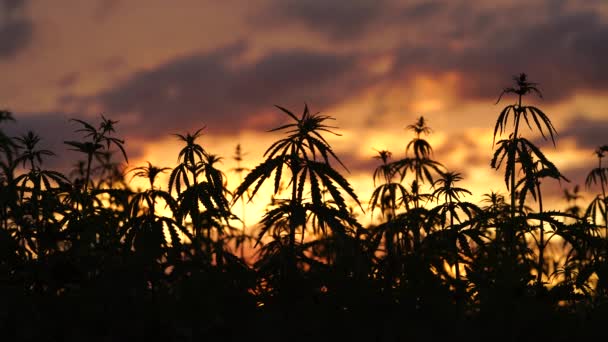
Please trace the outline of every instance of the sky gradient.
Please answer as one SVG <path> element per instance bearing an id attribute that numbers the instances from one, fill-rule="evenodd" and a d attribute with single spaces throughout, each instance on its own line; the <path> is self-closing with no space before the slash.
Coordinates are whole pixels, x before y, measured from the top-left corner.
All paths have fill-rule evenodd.
<path id="1" fill-rule="evenodd" d="M 265 132 L 288 119 L 272 106 L 277 104 L 299 113 L 306 102 L 313 111 L 332 116 L 341 136 L 328 139 L 351 173 L 347 176 L 364 203 L 373 190 L 371 175 L 377 163 L 374 150 L 388 149 L 401 158 L 412 134 L 403 129 L 422 114 L 434 131 L 429 137 L 436 159 L 452 170 L 464 173 L 463 186 L 474 191 L 474 199 L 491 190 L 506 192 L 502 171 L 491 170 L 492 130 L 501 108 L 514 100 L 508 97 L 495 104 L 502 89 L 511 85 L 511 77 L 524 71 L 539 84 L 544 96 L 529 100 L 544 110 L 558 131 L 557 149 L 526 129 L 522 134 L 533 139 L 571 182 L 568 187 L 583 183 L 586 173 L 597 163 L 592 150 L 608 142 L 608 43 L 608 2 L 603 0 L 429 1 L 373 0 L 328 1 L 322 0 L 177 1 L 73 0 L 44 1 L 0 0 L 0 107 L 11 110 L 19 122 L 7 129 L 15 135 L 32 128 L 43 136 L 43 145 L 63 157 L 48 162 L 57 168 L 77 157 L 67 152 L 61 141 L 71 139 L 76 126 L 67 120 L 74 117 L 97 123 L 100 112 L 118 122 L 118 135 L 125 138 L 132 168 L 148 160 L 156 165 L 175 167 L 179 145 L 172 133 L 182 133 L 206 126 L 201 143 L 209 152 L 225 157 L 222 169 L 234 180 L 232 155 L 237 142 L 246 150 L 244 166 L 253 167 L 261 160 L 263 152 L 281 134 Z M 545 189 L 555 200 L 563 192 L 556 183 Z M 566 204 L 554 202 L 559 210 Z M 580 204 L 591 201 L 590 194 Z"/>

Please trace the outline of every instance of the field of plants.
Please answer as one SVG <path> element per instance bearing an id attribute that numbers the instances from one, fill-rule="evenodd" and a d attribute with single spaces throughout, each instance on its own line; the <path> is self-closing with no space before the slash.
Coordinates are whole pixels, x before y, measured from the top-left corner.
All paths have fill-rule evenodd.
<path id="1" fill-rule="evenodd" d="M 411 140 L 405 143 L 406 157 L 394 159 L 390 151 L 379 151 L 373 178 L 375 186 L 371 199 L 358 197 L 346 177 L 347 169 L 325 138 L 338 132 L 327 115 L 310 113 L 307 107 L 299 114 L 277 105 L 277 110 L 289 117 L 289 123 L 271 130 L 284 135 L 267 148 L 262 164 L 243 172 L 242 183 L 235 189 L 227 189 L 226 176 L 218 167 L 219 158 L 199 144 L 202 130 L 175 135 L 184 144 L 173 169 L 149 164 L 129 169 L 119 123 L 103 116 L 98 124 L 72 119 L 81 140 L 64 142 L 82 157 L 68 175 L 45 168 L 45 160 L 55 152 L 44 149 L 34 131 L 13 138 L 2 130 L 19 116 L 8 111 L 0 112 L 0 337 L 3 341 L 205 341 L 210 339 L 268 341 L 433 341 L 437 340 L 576 341 L 602 336 L 608 311 L 608 228 L 607 205 L 608 169 L 603 162 L 608 153 L 608 141 L 597 141 L 597 167 L 589 171 L 585 186 L 597 196 L 585 204 L 571 192 L 562 212 L 543 208 L 543 187 L 549 180 L 568 181 L 537 145 L 520 133 L 527 126 L 553 144 L 557 136 L 548 113 L 527 103 L 530 96 L 541 96 L 539 86 L 521 73 L 497 100 L 509 104 L 497 113 L 491 167 L 502 173 L 509 193 L 487 193 L 479 204 L 466 201 L 470 191 L 458 185 L 463 175 L 445 168 L 433 155 L 431 146 L 425 138 L 431 131 L 423 117 L 407 126 Z M 241 203 L 256 197 L 262 185 L 272 187 L 274 194 L 253 234 L 245 234 L 238 222 Z M 383 222 L 365 226 L 353 214 L 352 203 Z M 135 191 L 128 181 L 135 177 L 148 180 L 148 188 Z M 256 251 L 252 263 L 243 257 L 246 248 Z M 158 175 L 169 174 L 169 184 L 159 184 Z"/>

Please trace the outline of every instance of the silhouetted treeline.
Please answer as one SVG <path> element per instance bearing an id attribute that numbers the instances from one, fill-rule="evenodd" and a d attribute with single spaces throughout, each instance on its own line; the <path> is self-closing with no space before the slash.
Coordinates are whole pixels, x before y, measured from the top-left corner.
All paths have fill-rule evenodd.
<path id="1" fill-rule="evenodd" d="M 466 201 L 471 192 L 459 186 L 462 176 L 433 159 L 432 148 L 425 138 L 431 131 L 423 117 L 407 127 L 413 138 L 404 144 L 405 154 L 395 159 L 389 151 L 378 151 L 372 199 L 359 199 L 345 176 L 347 170 L 324 137 L 336 133 L 329 116 L 312 113 L 305 107 L 301 116 L 277 106 L 292 121 L 271 131 L 282 132 L 283 137 L 268 147 L 262 163 L 249 171 L 241 166 L 242 154 L 237 150 L 238 171 L 245 174 L 237 189 L 227 189 L 225 176 L 218 168 L 219 157 L 198 144 L 202 130 L 175 136 L 184 144 L 175 167 L 143 166 L 127 169 L 124 142 L 115 131 L 117 123 L 102 116 L 99 125 L 76 119 L 72 122 L 82 139 L 64 143 L 83 157 L 68 175 L 44 168 L 44 159 L 54 154 L 40 146 L 40 139 L 33 131 L 18 137 L 7 136 L 1 129 L 15 119 L 9 111 L 0 111 L 0 339 L 7 341 L 132 341 L 148 339 L 169 341 L 242 340 L 282 341 L 327 340 L 345 341 L 492 340 L 580 340 L 605 335 L 603 322 L 608 312 L 608 236 L 607 201 L 608 170 L 602 162 L 608 150 L 607 144 L 596 149 L 598 166 L 590 171 L 585 185 L 598 194 L 589 204 L 579 207 L 578 187 L 568 192 L 564 212 L 543 208 L 543 187 L 550 182 L 569 182 L 537 146 L 520 132 L 525 125 L 553 143 L 557 133 L 546 113 L 526 101 L 529 95 L 541 95 L 538 86 L 521 73 L 498 99 L 515 100 L 498 113 L 490 166 L 504 173 L 508 194 L 488 193 L 480 204 Z M 253 236 L 243 232 L 236 210 L 266 183 L 274 190 L 266 211 Z M 364 227 L 353 213 L 357 207 L 381 219 L 379 224 Z M 148 188 L 136 191 L 128 184 L 132 176 L 147 179 Z M 243 258 L 249 247 L 256 251 L 253 265 Z M 158 185 L 157 177 L 168 172 L 169 184 Z"/>

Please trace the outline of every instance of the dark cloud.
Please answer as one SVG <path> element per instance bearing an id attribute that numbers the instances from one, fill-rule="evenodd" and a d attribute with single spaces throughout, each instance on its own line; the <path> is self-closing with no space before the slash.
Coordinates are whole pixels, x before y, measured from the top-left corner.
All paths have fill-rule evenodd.
<path id="1" fill-rule="evenodd" d="M 437 1 L 426 1 L 421 3 L 413 4 L 407 6 L 396 12 L 398 18 L 399 20 L 422 21 L 431 18 L 441 11 L 443 7 L 441 3 Z"/>
<path id="2" fill-rule="evenodd" d="M 533 81 L 539 82 L 547 101 L 557 101 L 569 97 L 576 91 L 608 91 L 608 69 L 604 67 L 608 56 L 608 46 L 604 43 L 608 33 L 608 24 L 597 11 L 589 10 L 574 11 L 548 2 L 528 8 L 515 8 L 502 11 L 476 10 L 472 3 L 467 7 L 460 4 L 437 12 L 432 21 L 450 23 L 451 27 L 429 34 L 429 38 L 417 45 L 403 45 L 399 51 L 397 69 L 406 77 L 419 73 L 438 74 L 455 71 L 463 76 L 458 91 L 465 99 L 483 99 L 496 98 L 502 89 L 510 85 L 510 77 L 521 72 L 527 72 Z M 526 14 L 533 10 L 536 14 L 534 21 Z M 463 16 L 468 10 L 469 16 Z"/>
<path id="3" fill-rule="evenodd" d="M 324 35 L 334 40 L 345 40 L 355 38 L 369 31 L 373 25 L 385 14 L 387 0 L 355 0 L 343 1 L 309 0 L 305 1 L 297 0 L 277 0 L 270 3 L 269 8 L 262 9 L 258 14 L 254 22 L 274 26 L 283 26 L 293 22 L 304 25 L 307 29 Z"/>
<path id="4" fill-rule="evenodd" d="M 70 87 L 74 85 L 79 81 L 81 76 L 79 72 L 69 72 L 62 77 L 57 81 L 57 85 L 62 88 L 65 88 Z"/>
<path id="5" fill-rule="evenodd" d="M 128 115 L 136 117 L 135 123 L 129 126 L 129 135 L 148 138 L 186 130 L 193 130 L 204 125 L 208 125 L 208 131 L 217 134 L 236 134 L 242 128 L 268 129 L 284 118 L 272 105 L 277 104 L 291 109 L 299 114 L 305 102 L 310 103 L 312 111 L 321 111 L 327 107 L 349 98 L 370 83 L 370 78 L 358 70 L 358 57 L 351 55 L 335 55 L 302 50 L 285 50 L 271 53 L 252 63 L 240 64 L 236 61 L 247 47 L 243 44 L 237 44 L 206 55 L 195 55 L 174 59 L 154 69 L 137 72 L 127 80 L 91 98 L 65 97 L 64 103 L 98 104 L 109 117 L 121 119 Z"/>
<path id="6" fill-rule="evenodd" d="M 385 1 L 361 0 L 353 1 L 299 0 L 276 1 L 259 12 L 260 21 L 279 27 L 294 22 L 303 24 L 308 30 L 320 33 L 333 40 L 342 40 L 366 37 L 377 41 L 378 37 L 399 35 L 403 39 L 398 42 L 394 52 L 397 57 L 394 72 L 390 77 L 398 76 L 407 81 L 422 73 L 438 76 L 447 72 L 455 72 L 463 76 L 457 92 L 466 100 L 495 99 L 503 88 L 511 85 L 511 77 L 521 72 L 529 73 L 531 79 L 540 83 L 547 101 L 559 101 L 581 90 L 602 92 L 608 90 L 608 69 L 604 66 L 608 57 L 608 44 L 604 43 L 608 35 L 608 21 L 596 7 L 601 3 L 591 1 L 584 7 L 572 1 L 560 0 L 541 0 L 483 6 L 477 2 L 465 0 L 439 1 Z M 366 49 L 365 39 L 350 41 L 354 48 Z"/>
<path id="7" fill-rule="evenodd" d="M 31 42 L 33 31 L 33 23 L 25 14 L 26 1 L 22 0 L 0 0 L 0 59 L 7 59 L 15 56 Z"/>
<path id="8" fill-rule="evenodd" d="M 599 146 L 606 145 L 608 144 L 608 120 L 591 119 L 581 116 L 576 116 L 564 125 L 559 132 L 559 139 L 571 138 L 575 139 L 579 148 L 590 150 L 589 151 L 590 156 L 594 150 Z"/>

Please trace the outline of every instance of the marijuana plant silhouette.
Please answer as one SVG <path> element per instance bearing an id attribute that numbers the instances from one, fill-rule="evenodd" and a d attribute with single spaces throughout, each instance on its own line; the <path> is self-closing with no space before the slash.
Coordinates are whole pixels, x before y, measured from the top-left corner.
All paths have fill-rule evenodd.
<path id="1" fill-rule="evenodd" d="M 346 169 L 321 133 L 337 134 L 325 122 L 332 119 L 328 116 L 311 113 L 306 104 L 300 118 L 283 107 L 275 106 L 294 121 L 270 130 L 270 132 L 285 131 L 286 137 L 275 142 L 264 153 L 266 160 L 249 172 L 234 194 L 233 203 L 240 198 L 252 187 L 251 198 L 255 196 L 264 181 L 274 175 L 274 195 L 278 193 L 284 169 L 290 172 L 291 197 L 287 199 L 279 201 L 279 205 L 265 214 L 262 220 L 262 228 L 258 237 L 258 243 L 270 229 L 275 229 L 273 236 L 281 241 L 282 231 L 286 230 L 286 238 L 287 252 L 280 255 L 286 255 L 285 266 L 282 277 L 288 284 L 292 283 L 297 272 L 297 234 L 304 241 L 308 213 L 313 215 L 323 235 L 327 226 L 335 234 L 344 234 L 344 224 L 355 223 L 349 217 L 348 206 L 340 191 L 346 192 L 360 207 L 360 202 L 347 180 L 330 165 L 330 157 Z M 324 201 L 322 186 L 329 193 L 332 201 Z M 310 198 L 306 199 L 303 192 L 307 184 L 310 192 Z"/>

